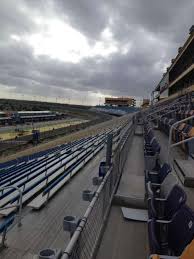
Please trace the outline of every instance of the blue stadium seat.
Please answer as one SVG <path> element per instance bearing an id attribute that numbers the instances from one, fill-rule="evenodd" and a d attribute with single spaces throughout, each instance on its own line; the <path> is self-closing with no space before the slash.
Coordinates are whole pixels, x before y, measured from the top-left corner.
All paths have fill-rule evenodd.
<path id="1" fill-rule="evenodd" d="M 151 183 L 150 180 L 147 184 L 147 191 L 148 197 L 152 197 L 154 195 L 155 197 L 166 198 L 174 186 L 174 185 L 179 184 L 179 181 L 175 174 L 172 172 L 171 171 L 165 178 L 161 184 L 155 183 Z"/>
<path id="2" fill-rule="evenodd" d="M 194 213 L 187 205 L 183 205 L 177 212 L 174 216 L 170 221 L 159 220 L 153 219 L 149 221 L 148 225 L 148 229 L 150 249 L 150 254 L 171 255 L 180 256 L 183 251 L 188 244 L 193 240 L 194 236 Z"/>
<path id="3" fill-rule="evenodd" d="M 148 199 L 148 214 L 150 219 L 154 218 L 161 219 L 170 220 L 176 212 L 180 209 L 182 205 L 186 203 L 187 196 L 183 189 L 180 186 L 176 185 L 175 185 L 170 192 L 166 198 L 155 198 L 153 195 L 152 197 Z"/>
<path id="4" fill-rule="evenodd" d="M 150 180 L 151 183 L 156 183 L 161 184 L 165 178 L 172 170 L 169 164 L 165 163 L 161 166 L 163 167 L 160 167 L 158 171 L 153 171 L 145 170 L 145 181 L 147 184 Z"/>

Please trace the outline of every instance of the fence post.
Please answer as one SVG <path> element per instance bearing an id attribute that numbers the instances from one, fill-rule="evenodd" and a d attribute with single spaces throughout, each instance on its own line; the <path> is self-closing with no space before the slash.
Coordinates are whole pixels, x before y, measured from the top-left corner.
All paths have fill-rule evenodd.
<path id="1" fill-rule="evenodd" d="M 111 133 L 112 134 L 108 134 L 107 139 L 107 143 L 106 158 L 106 166 L 110 166 L 111 165 L 112 151 L 113 134 Z"/>

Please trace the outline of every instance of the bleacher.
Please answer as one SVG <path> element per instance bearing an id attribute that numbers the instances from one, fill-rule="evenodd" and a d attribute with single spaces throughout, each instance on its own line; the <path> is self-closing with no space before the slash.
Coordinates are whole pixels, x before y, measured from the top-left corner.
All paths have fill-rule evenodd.
<path id="1" fill-rule="evenodd" d="M 111 114 L 109 115 L 121 116 L 138 111 L 139 109 L 135 107 L 119 107 L 104 105 L 105 106 L 99 105 L 94 108 L 93 109 L 101 112 Z"/>
<path id="2" fill-rule="evenodd" d="M 172 140 L 176 143 L 194 137 L 194 118 L 188 119 L 187 121 L 187 118 L 191 118 L 194 114 L 194 110 L 193 103 L 188 101 L 187 97 L 183 97 L 176 100 L 170 104 L 167 104 L 163 107 L 156 109 L 156 112 L 151 113 L 151 109 L 149 112 L 154 115 L 152 116 L 148 114 L 148 118 L 158 124 L 158 128 L 163 131 L 166 135 L 169 135 L 172 125 L 180 121 L 185 119 L 186 120 L 181 123 L 179 123 L 173 127 L 172 132 Z M 183 143 L 180 147 L 188 154 L 190 154 L 194 153 L 194 140 L 191 140 L 191 141 Z M 154 107 L 153 110 L 154 112 Z"/>
<path id="3" fill-rule="evenodd" d="M 45 154 L 38 157 L 36 156 L 32 159 L 25 162 L 23 161 L 13 167 L 5 169 L 1 173 L 1 178 L 0 187 L 4 187 L 14 185 L 20 188 L 23 192 L 23 203 L 26 202 L 40 191 L 42 192 L 42 197 L 44 194 L 46 189 L 52 184 L 58 180 L 62 176 L 67 175 L 66 180 L 70 179 L 73 169 L 72 165 L 76 165 L 80 164 L 85 161 L 88 156 L 95 153 L 96 150 L 100 151 L 99 147 L 102 148 L 105 142 L 105 139 L 106 133 L 99 135 L 80 140 L 66 145 Z M 14 211 L 14 208 L 10 209 L 6 209 L 6 205 L 7 206 L 11 204 L 17 203 L 19 197 L 17 191 L 13 190 L 7 190 L 1 192 L 0 199 L 0 207 L 5 209 L 0 211 L 0 215 L 7 215 Z"/>
<path id="4" fill-rule="evenodd" d="M 189 259 L 194 258 L 194 212 L 187 204 L 187 197 L 180 180 L 172 167 L 167 163 L 161 164 L 160 157 L 161 148 L 151 124 L 148 119 L 149 114 L 146 114 L 144 121 L 144 148 L 145 170 L 145 186 L 148 209 L 148 227 L 149 253 L 149 258 L 156 259 L 174 258 Z M 167 134 L 169 134 L 170 127 L 175 122 L 188 116 L 192 113 L 192 109 L 188 110 L 188 107 L 181 107 L 180 111 L 177 111 L 173 113 L 168 113 L 167 116 L 160 117 L 159 122 L 159 128 Z M 173 139 L 177 142 L 183 139 L 190 137 L 193 131 L 193 121 L 182 124 L 173 131 Z M 189 152 L 185 145 L 181 147 L 187 152 Z M 152 120 L 157 123 L 157 120 Z"/>
<path id="5" fill-rule="evenodd" d="M 64 184 L 68 181 L 91 159 L 103 148 L 106 142 L 107 134 L 112 133 L 116 141 L 118 133 L 122 127 L 118 127 L 113 130 L 109 129 L 99 134 L 61 145 L 54 148 L 12 161 L 1 164 L 0 175 L 0 236 L 2 239 L 0 242 L 0 248 L 4 245 L 7 229 L 11 226 L 14 221 L 15 214 L 17 211 L 20 197 L 18 191 L 15 189 L 6 189 L 7 187 L 12 186 L 19 188 L 22 192 L 22 206 L 26 206 L 36 210 L 39 209 L 48 202 L 53 195 L 64 186 Z"/>

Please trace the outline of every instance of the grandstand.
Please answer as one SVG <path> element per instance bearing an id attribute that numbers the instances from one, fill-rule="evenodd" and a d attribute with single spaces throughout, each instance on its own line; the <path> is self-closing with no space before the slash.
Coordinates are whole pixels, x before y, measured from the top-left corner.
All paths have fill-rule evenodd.
<path id="1" fill-rule="evenodd" d="M 106 97 L 105 100 L 105 105 L 98 105 L 95 107 L 91 109 L 94 110 L 104 113 L 105 113 L 116 116 L 121 116 L 126 115 L 126 114 L 135 112 L 139 110 L 136 106 L 135 108 L 136 101 L 134 98 L 124 97 Z"/>
<path id="2" fill-rule="evenodd" d="M 94 135 L 61 145 L 37 154 L 1 164 L 0 175 L 0 213 L 1 217 L 0 230 L 2 237 L 0 256 L 5 259 L 16 258 L 37 258 L 88 259 L 92 258 L 103 259 L 111 258 L 126 259 L 132 258 L 139 259 L 147 258 L 154 259 L 189 259 L 194 258 L 194 175 L 193 171 L 194 163 L 194 110 L 192 82 L 188 77 L 193 69 L 193 61 L 190 57 L 191 49 L 194 36 L 192 27 L 190 31 L 190 36 L 153 92 L 154 101 L 151 106 L 116 119 L 116 124 Z M 106 145 L 106 155 L 103 150 Z M 162 96 L 165 91 L 166 97 Z M 6 243 L 8 248 L 4 249 Z"/>
<path id="3" fill-rule="evenodd" d="M 194 234 L 194 207 L 193 203 L 194 193 L 193 169 L 194 125 L 192 82 L 187 76 L 192 71 L 191 52 L 193 37 L 193 28 L 192 26 L 189 38 L 179 52 L 176 58 L 172 60 L 172 64 L 167 70 L 162 79 L 153 92 L 153 99 L 152 106 L 135 115 L 133 127 L 134 127 L 132 137 L 128 136 L 123 149 L 119 150 L 119 155 L 113 157 L 113 165 L 102 187 L 104 192 L 111 181 L 111 175 L 116 175 L 120 172 L 116 186 L 111 190 L 113 194 L 110 198 L 110 203 L 106 202 L 108 217 L 104 214 L 105 221 L 102 238 L 99 228 L 92 231 L 100 238 L 96 251 L 96 241 L 94 237 L 91 243 L 87 237 L 89 228 L 95 221 L 92 214 L 93 210 L 98 215 L 94 205 L 91 213 L 86 216 L 87 220 L 80 234 L 76 231 L 65 251 L 62 258 L 83 258 L 86 250 L 92 247 L 96 258 L 139 258 L 167 258 L 194 258 L 193 244 Z M 79 243 L 84 242 L 84 246 L 78 253 Z M 98 210 L 101 199 L 95 201 Z M 86 254 L 86 258 L 92 258 L 92 254 Z"/>
<path id="4" fill-rule="evenodd" d="M 127 107 L 123 106 L 122 108 L 122 106 L 116 107 L 114 106 L 100 105 L 92 109 L 94 110 L 105 113 L 116 116 L 121 116 L 138 111 L 139 109 L 135 107 Z"/>
<path id="5" fill-rule="evenodd" d="M 105 97 L 105 105 L 108 106 L 126 107 L 132 107 L 130 106 L 134 107 L 136 104 L 136 100 L 134 98 L 124 97 Z"/>

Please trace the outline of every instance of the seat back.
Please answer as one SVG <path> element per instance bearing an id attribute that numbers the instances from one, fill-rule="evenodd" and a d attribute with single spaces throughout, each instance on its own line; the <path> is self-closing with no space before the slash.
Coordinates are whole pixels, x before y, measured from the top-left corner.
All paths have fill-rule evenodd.
<path id="1" fill-rule="evenodd" d="M 145 139 L 145 143 L 150 144 L 151 140 L 154 138 L 154 134 L 152 130 L 149 131 L 149 132 L 145 134 L 144 139 Z"/>
<path id="2" fill-rule="evenodd" d="M 148 200 L 148 215 L 150 219 L 153 218 L 169 220 L 171 220 L 174 215 L 186 202 L 187 197 L 185 192 L 184 191 L 180 186 L 176 185 L 175 184 L 169 193 L 169 194 L 167 197 L 166 201 L 164 204 L 162 201 L 155 199 L 154 195 L 152 193 Z"/>
<path id="3" fill-rule="evenodd" d="M 160 153 L 160 146 L 157 140 L 154 138 L 151 144 L 152 148 L 155 153 Z"/>
<path id="4" fill-rule="evenodd" d="M 163 198 L 167 198 L 167 197 L 174 186 L 174 185 L 179 184 L 178 178 L 176 176 L 173 172 L 171 173 L 169 173 L 164 180 L 161 185 L 160 190 L 160 197 Z"/>
<path id="5" fill-rule="evenodd" d="M 184 191 L 180 186 L 176 185 L 175 185 L 170 192 L 167 198 L 164 214 L 165 214 L 165 218 L 171 219 L 173 216 L 186 202 L 187 197 L 185 192 Z"/>
<path id="6" fill-rule="evenodd" d="M 161 184 L 166 177 L 171 171 L 172 170 L 169 164 L 168 163 L 164 163 L 159 172 L 159 180 Z"/>
<path id="7" fill-rule="evenodd" d="M 178 210 L 176 214 L 174 216 L 172 221 L 169 225 L 168 234 L 168 240 L 169 246 L 172 250 L 176 256 L 179 256 L 190 242 L 193 240 L 194 236 L 194 213 L 187 205 L 183 205 L 180 210 Z"/>

